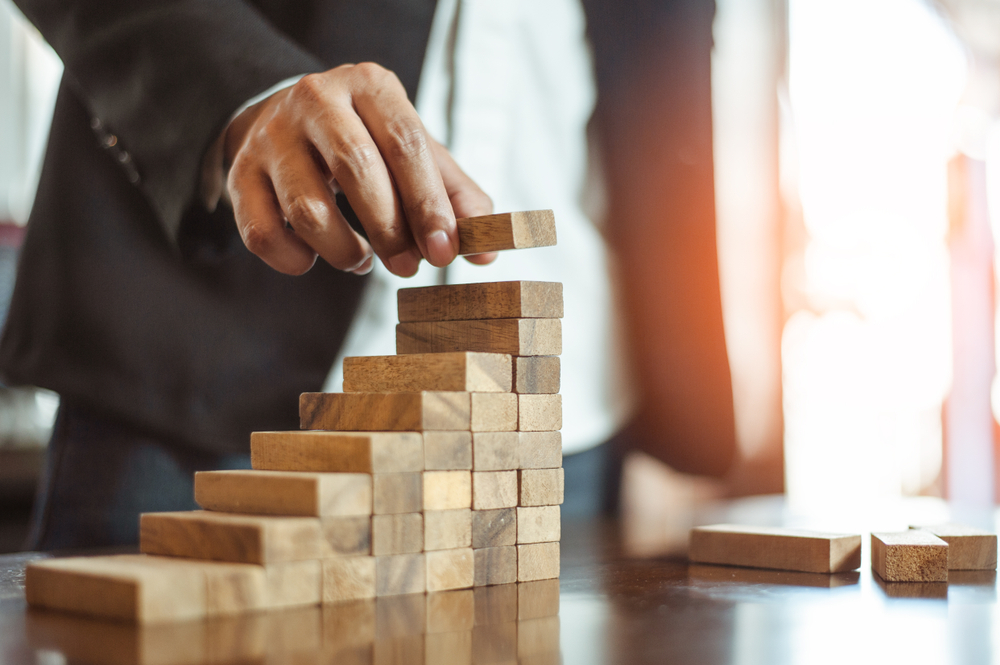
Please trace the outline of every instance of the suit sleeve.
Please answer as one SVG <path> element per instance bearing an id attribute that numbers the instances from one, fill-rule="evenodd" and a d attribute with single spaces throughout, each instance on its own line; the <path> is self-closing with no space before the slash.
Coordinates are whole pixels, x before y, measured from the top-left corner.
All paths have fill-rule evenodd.
<path id="1" fill-rule="evenodd" d="M 113 146 L 127 176 L 148 198 L 169 238 L 175 243 L 184 211 L 198 197 L 202 159 L 233 113 L 246 100 L 290 76 L 327 69 L 324 64 L 290 40 L 253 7 L 237 0 L 188 0 L 162 1 L 92 0 L 74 3 L 67 0 L 14 0 L 63 60 L 67 81 L 88 104 L 97 138 Z"/>

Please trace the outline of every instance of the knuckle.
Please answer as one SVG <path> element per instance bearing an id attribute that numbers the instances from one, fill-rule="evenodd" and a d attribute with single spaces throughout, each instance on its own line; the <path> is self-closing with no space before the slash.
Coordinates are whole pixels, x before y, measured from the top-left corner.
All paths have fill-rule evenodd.
<path id="1" fill-rule="evenodd" d="M 303 196 L 298 196 L 291 199 L 285 207 L 285 215 L 297 233 L 308 236 L 312 236 L 322 233 L 326 226 L 325 222 L 328 211 L 322 202 Z"/>
<path id="2" fill-rule="evenodd" d="M 339 162 L 359 180 L 377 166 L 381 159 L 377 149 L 373 144 L 366 142 L 348 142 L 340 146 L 338 158 Z"/>
<path id="3" fill-rule="evenodd" d="M 410 160 L 418 158 L 426 154 L 429 149 L 429 143 L 425 132 L 420 124 L 411 120 L 401 120 L 392 123 L 387 127 L 389 144 L 388 149 L 392 156 Z"/>
<path id="4" fill-rule="evenodd" d="M 303 77 L 293 86 L 292 91 L 296 98 L 302 101 L 314 101 L 322 98 L 325 86 L 325 82 L 321 74 L 312 73 Z"/>
<path id="5" fill-rule="evenodd" d="M 353 66 L 353 73 L 364 81 L 370 83 L 374 83 L 383 81 L 391 74 L 388 70 L 374 62 L 363 62 Z"/>
<path id="6" fill-rule="evenodd" d="M 241 234 L 244 244 L 250 252 L 258 256 L 264 256 L 270 253 L 277 243 L 276 230 L 273 226 L 255 221 L 251 221 L 241 227 Z"/>

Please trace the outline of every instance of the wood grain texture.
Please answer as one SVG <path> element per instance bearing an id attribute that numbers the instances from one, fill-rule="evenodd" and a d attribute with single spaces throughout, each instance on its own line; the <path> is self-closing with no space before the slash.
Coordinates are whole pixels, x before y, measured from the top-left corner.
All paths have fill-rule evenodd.
<path id="1" fill-rule="evenodd" d="M 303 393 L 300 397 L 300 418 L 301 428 L 307 430 L 376 431 L 470 430 L 470 405 L 469 392 L 415 392 L 411 393 Z"/>
<path id="2" fill-rule="evenodd" d="M 558 579 L 552 579 L 523 583 L 518 586 L 518 620 L 526 620 L 558 615 L 560 603 L 560 585 Z"/>
<path id="3" fill-rule="evenodd" d="M 557 505 L 550 506 L 526 507 L 517 507 L 517 543 L 522 544 L 544 542 L 555 542 L 560 540 L 561 530 L 561 508 Z"/>
<path id="4" fill-rule="evenodd" d="M 518 555 L 518 582 L 558 578 L 560 570 L 560 546 L 558 542 L 540 543 L 517 545 Z"/>
<path id="5" fill-rule="evenodd" d="M 472 504 L 472 477 L 469 471 L 425 471 L 423 475 L 423 510 L 428 511 L 450 510 L 470 508 Z"/>
<path id="6" fill-rule="evenodd" d="M 373 507 L 375 515 L 390 514 L 413 513 L 421 511 L 423 504 L 423 485 L 421 473 L 394 473 L 390 474 L 376 474 L 372 475 L 373 487 Z"/>
<path id="7" fill-rule="evenodd" d="M 424 550 L 428 551 L 446 549 L 468 548 L 472 546 L 472 526 L 473 512 L 468 508 L 449 510 L 433 510 L 424 512 Z"/>
<path id="8" fill-rule="evenodd" d="M 357 516 L 341 517 L 321 518 L 321 527 L 323 535 L 329 546 L 332 554 L 340 556 L 366 555 L 371 553 L 371 547 L 372 525 L 370 516 Z"/>
<path id="9" fill-rule="evenodd" d="M 472 588 L 474 581 L 474 557 L 472 548 L 453 549 L 425 552 L 427 590 L 432 592 L 446 590 Z"/>
<path id="10" fill-rule="evenodd" d="M 513 391 L 522 394 L 552 394 L 559 393 L 561 381 L 561 362 L 559 356 L 519 356 L 513 358 Z"/>
<path id="11" fill-rule="evenodd" d="M 318 473 L 246 470 L 196 472 L 194 478 L 195 500 L 203 509 L 222 512 L 268 515 L 307 516 L 347 516 L 370 515 L 372 510 L 372 478 L 366 474 L 344 473 Z"/>
<path id="12" fill-rule="evenodd" d="M 476 549 L 509 546 L 517 544 L 517 513 L 515 508 L 503 508 L 494 510 L 477 510 L 472 513 L 472 547 Z"/>
<path id="13" fill-rule="evenodd" d="M 457 219 L 457 226 L 459 237 L 459 254 L 465 255 L 507 250 L 551 246 L 555 245 L 557 241 L 554 215 L 552 210 L 531 210 Z"/>
<path id="14" fill-rule="evenodd" d="M 560 355 L 562 347 L 561 320 L 556 318 L 538 319 L 516 319 L 462 320 L 431 322 L 412 322 L 396 324 L 396 350 L 398 354 L 417 354 L 468 351 L 508 354 L 515 356 L 545 356 Z"/>
<path id="15" fill-rule="evenodd" d="M 423 514 L 418 513 L 377 515 L 372 518 L 372 554 L 376 556 L 399 554 L 420 553 L 424 548 L 424 523 Z"/>
<path id="16" fill-rule="evenodd" d="M 488 510 L 515 507 L 518 501 L 518 471 L 502 471 L 498 472 L 472 472 L 472 510 Z"/>
<path id="17" fill-rule="evenodd" d="M 469 631 L 474 627 L 475 609 L 475 601 L 473 589 L 463 589 L 431 593 L 428 593 L 426 601 L 426 629 L 428 634 L 464 631 Z"/>
<path id="18" fill-rule="evenodd" d="M 473 469 L 477 471 L 492 471 L 515 470 L 519 468 L 518 452 L 519 448 L 519 437 L 517 432 L 478 432 L 473 434 Z"/>
<path id="19" fill-rule="evenodd" d="M 722 524 L 693 528 L 690 533 L 689 558 L 692 562 L 819 573 L 835 573 L 856 570 L 861 564 L 861 536 L 852 534 L 837 534 L 795 529 Z"/>
<path id="20" fill-rule="evenodd" d="M 415 322 L 463 320 L 538 318 L 563 318 L 563 291 L 561 283 L 524 281 L 510 281 L 436 286 L 399 289 L 397 293 L 399 322 Z"/>
<path id="21" fill-rule="evenodd" d="M 518 428 L 518 395 L 511 393 L 470 393 L 471 415 L 471 431 L 476 432 L 515 432 Z"/>
<path id="22" fill-rule="evenodd" d="M 948 582 L 948 543 L 925 530 L 912 530 L 895 533 L 871 533 L 871 548 L 872 570 L 887 582 Z"/>
<path id="23" fill-rule="evenodd" d="M 515 583 L 517 579 L 517 550 L 514 545 L 506 546 L 474 549 L 475 569 L 474 586 L 483 586 Z"/>
<path id="24" fill-rule="evenodd" d="M 519 432 L 518 439 L 518 459 L 520 469 L 527 469 L 560 468 L 562 464 L 562 440 L 560 431 L 544 431 L 540 432 Z"/>
<path id="25" fill-rule="evenodd" d="M 429 470 L 472 470 L 472 436 L 470 432 L 427 431 L 423 434 L 424 440 L 424 469 Z"/>
<path id="26" fill-rule="evenodd" d="M 555 431 L 562 428 L 562 396 L 558 394 L 550 395 L 520 394 L 518 398 L 518 430 L 531 432 L 536 431 Z"/>
<path id="27" fill-rule="evenodd" d="M 555 469 L 526 469 L 518 472 L 518 493 L 520 506 L 534 506 L 557 505 L 563 503 L 564 491 L 564 473 L 562 468 Z"/>
<path id="28" fill-rule="evenodd" d="M 943 540 L 948 543 L 948 570 L 997 570 L 997 535 L 974 527 L 956 524 L 942 524 L 930 526 L 919 527 Z"/>
<path id="29" fill-rule="evenodd" d="M 272 565 L 263 567 L 267 580 L 267 608 L 278 609 L 301 606 L 319 605 L 322 601 L 323 586 L 322 571 L 322 562 L 318 560 L 305 560 Z"/>
<path id="30" fill-rule="evenodd" d="M 414 593 L 422 593 L 427 590 L 426 581 L 426 570 L 425 555 L 421 553 L 375 557 L 376 569 L 376 596 L 389 596 Z"/>
<path id="31" fill-rule="evenodd" d="M 255 432 L 251 434 L 251 462 L 254 469 L 263 470 L 309 472 L 382 473 L 416 471 L 423 470 L 423 456 L 422 435 L 418 432 L 371 432 L 288 431 L 284 432 Z"/>
<path id="32" fill-rule="evenodd" d="M 327 558 L 322 561 L 323 587 L 323 603 L 335 603 L 350 600 L 374 598 L 376 594 L 376 558 L 371 556 L 360 556 L 356 557 L 339 557 Z"/>
<path id="33" fill-rule="evenodd" d="M 343 360 L 344 392 L 419 392 L 423 391 L 480 392 L 510 392 L 512 387 L 513 367 L 512 357 L 507 354 L 468 352 L 454 352 L 382 356 L 348 357 Z"/>
<path id="34" fill-rule="evenodd" d="M 140 517 L 140 548 L 143 553 L 242 563 L 268 564 L 322 558 L 333 554 L 323 535 L 320 519 L 308 517 L 283 517 L 238 515 L 200 511 L 145 513 Z"/>

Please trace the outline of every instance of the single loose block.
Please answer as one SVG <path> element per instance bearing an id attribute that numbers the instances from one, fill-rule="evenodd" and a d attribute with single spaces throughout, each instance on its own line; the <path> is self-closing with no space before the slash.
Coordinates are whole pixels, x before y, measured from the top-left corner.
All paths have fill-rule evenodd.
<path id="1" fill-rule="evenodd" d="M 399 323 L 396 328 L 396 349 L 398 354 L 415 354 L 469 351 L 508 354 L 515 356 L 545 356 L 560 355 L 562 348 L 561 319 L 521 319 L 463 320 L 435 322 L 419 322 Z"/>
<path id="2" fill-rule="evenodd" d="M 376 596 L 386 596 L 426 592 L 426 581 L 425 558 L 424 554 L 405 554 L 375 557 L 376 571 Z"/>
<path id="3" fill-rule="evenodd" d="M 561 364 L 559 356 L 525 356 L 513 358 L 513 392 L 527 394 L 554 394 L 560 392 Z"/>
<path id="4" fill-rule="evenodd" d="M 518 582 L 558 578 L 560 570 L 560 547 L 558 542 L 540 543 L 517 545 L 518 555 Z"/>
<path id="5" fill-rule="evenodd" d="M 871 533 L 871 547 L 872 569 L 886 582 L 946 582 L 948 578 L 948 543 L 927 531 L 912 530 L 896 533 Z"/>
<path id="6" fill-rule="evenodd" d="M 470 432 L 429 431 L 424 433 L 424 466 L 426 470 L 472 470 L 472 436 Z"/>
<path id="7" fill-rule="evenodd" d="M 969 526 L 954 524 L 944 524 L 931 526 L 917 527 L 929 532 L 948 543 L 948 570 L 997 570 L 997 535 Z"/>
<path id="8" fill-rule="evenodd" d="M 512 387 L 512 357 L 506 354 L 463 352 L 448 353 L 417 354 L 386 356 L 348 357 L 343 360 L 344 392 L 415 392 L 426 391 L 509 392 Z"/>
<path id="9" fill-rule="evenodd" d="M 498 472 L 472 472 L 472 509 L 477 510 L 487 510 L 516 507 L 518 497 L 518 480 L 516 471 L 502 471 Z"/>
<path id="10" fill-rule="evenodd" d="M 374 598 L 376 594 L 376 558 L 371 556 L 362 556 L 358 557 L 341 557 L 327 558 L 322 561 L 323 573 L 323 603 L 330 603 L 369 598 Z"/>
<path id="11" fill-rule="evenodd" d="M 552 210 L 535 210 L 504 213 L 457 219 L 457 226 L 459 241 L 459 254 L 466 255 L 508 250 L 550 246 L 556 245 L 557 241 L 554 215 Z"/>
<path id="12" fill-rule="evenodd" d="M 517 507 L 517 544 L 559 541 L 561 532 L 561 510 L 558 505 L 551 506 L 525 507 Z"/>
<path id="13" fill-rule="evenodd" d="M 477 471 L 492 471 L 515 470 L 519 468 L 518 452 L 519 446 L 519 439 L 518 432 L 478 432 L 473 435 L 473 469 Z"/>
<path id="14" fill-rule="evenodd" d="M 399 322 L 498 319 L 541 318 L 563 318 L 563 291 L 561 282 L 510 281 L 498 282 L 448 285 L 399 289 L 397 293 Z"/>
<path id="15" fill-rule="evenodd" d="M 387 514 L 415 513 L 421 511 L 423 505 L 422 478 L 422 473 L 394 473 L 390 474 L 376 474 L 372 476 L 373 482 L 373 511 L 376 515 Z"/>
<path id="16" fill-rule="evenodd" d="M 468 548 L 472 546 L 472 511 L 468 508 L 449 510 L 432 510 L 424 512 L 424 549 L 428 551 L 434 550 Z"/>
<path id="17" fill-rule="evenodd" d="M 410 393 L 303 393 L 300 397 L 300 416 L 301 428 L 307 430 L 378 431 L 470 430 L 470 400 L 468 392 L 414 392 Z"/>
<path id="18" fill-rule="evenodd" d="M 852 534 L 836 534 L 797 529 L 746 526 L 723 524 L 693 528 L 690 534 L 689 559 L 693 562 L 820 573 L 851 572 L 861 566 L 861 536 Z"/>
<path id="19" fill-rule="evenodd" d="M 474 582 L 474 557 L 472 548 L 453 549 L 433 551 L 425 553 L 427 590 L 432 592 L 445 590 L 471 588 Z"/>
<path id="20" fill-rule="evenodd" d="M 472 480 L 471 473 L 467 471 L 427 471 L 422 474 L 423 478 L 423 507 L 424 511 L 447 510 L 470 508 L 472 501 Z"/>
<path id="21" fill-rule="evenodd" d="M 515 546 L 508 546 L 474 549 L 475 565 L 474 586 L 482 586 L 504 584 L 511 584 L 517 581 L 517 550 Z"/>
<path id="22" fill-rule="evenodd" d="M 299 516 L 347 516 L 370 515 L 372 511 L 372 479 L 368 474 L 340 473 L 316 473 L 248 470 L 196 472 L 194 478 L 195 501 L 204 509 L 232 513 Z"/>
<path id="23" fill-rule="evenodd" d="M 545 431 L 541 432 L 519 432 L 518 439 L 518 458 L 520 469 L 527 469 L 560 468 L 563 461 L 561 432 L 557 431 Z"/>
<path id="24" fill-rule="evenodd" d="M 564 496 L 564 472 L 562 468 L 553 469 L 526 469 L 518 472 L 518 485 L 519 506 L 534 506 L 557 505 L 562 504 Z"/>
<path id="25" fill-rule="evenodd" d="M 517 396 L 518 400 L 518 431 L 555 431 L 562 428 L 562 396 L 558 394 L 548 395 L 521 394 Z"/>
<path id="26" fill-rule="evenodd" d="M 397 514 L 377 515 L 372 518 L 372 554 L 376 556 L 399 554 L 418 553 L 424 550 L 424 518 L 422 513 L 409 513 L 407 514 Z"/>
<path id="27" fill-rule="evenodd" d="M 518 428 L 518 396 L 512 393 L 471 393 L 471 431 L 476 432 L 515 432 Z"/>
<path id="28" fill-rule="evenodd" d="M 423 470 L 423 456 L 422 435 L 418 432 L 371 432 L 286 431 L 282 432 L 255 432 L 251 434 L 251 461 L 253 468 L 258 470 L 365 473 L 381 473 L 419 471 Z"/>
<path id="29" fill-rule="evenodd" d="M 517 541 L 517 514 L 515 508 L 504 508 L 493 510 L 477 510 L 472 513 L 472 547 L 476 549 L 516 545 Z"/>

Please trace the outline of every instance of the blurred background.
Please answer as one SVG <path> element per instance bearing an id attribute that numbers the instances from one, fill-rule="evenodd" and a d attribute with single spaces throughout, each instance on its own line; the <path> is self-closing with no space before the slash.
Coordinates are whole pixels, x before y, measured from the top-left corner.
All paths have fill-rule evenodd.
<path id="1" fill-rule="evenodd" d="M 892 504 L 910 496 L 946 499 L 969 511 L 991 511 L 1000 486 L 996 453 L 1000 389 L 995 383 L 997 347 L 994 229 L 1000 230 L 1000 0 L 717 0 L 711 78 L 717 224 L 726 339 L 732 375 L 739 456 L 726 479 L 686 477 L 643 453 L 630 453 L 624 465 L 623 508 L 628 521 L 653 547 L 662 524 L 679 522 L 727 497 L 786 495 L 786 509 L 815 515 Z M 8 0 L 0 0 L 0 318 L 4 315 L 14 279 L 17 253 L 35 189 L 61 64 Z M 58 398 L 43 390 L 0 388 L 0 552 L 19 549 Z"/>

